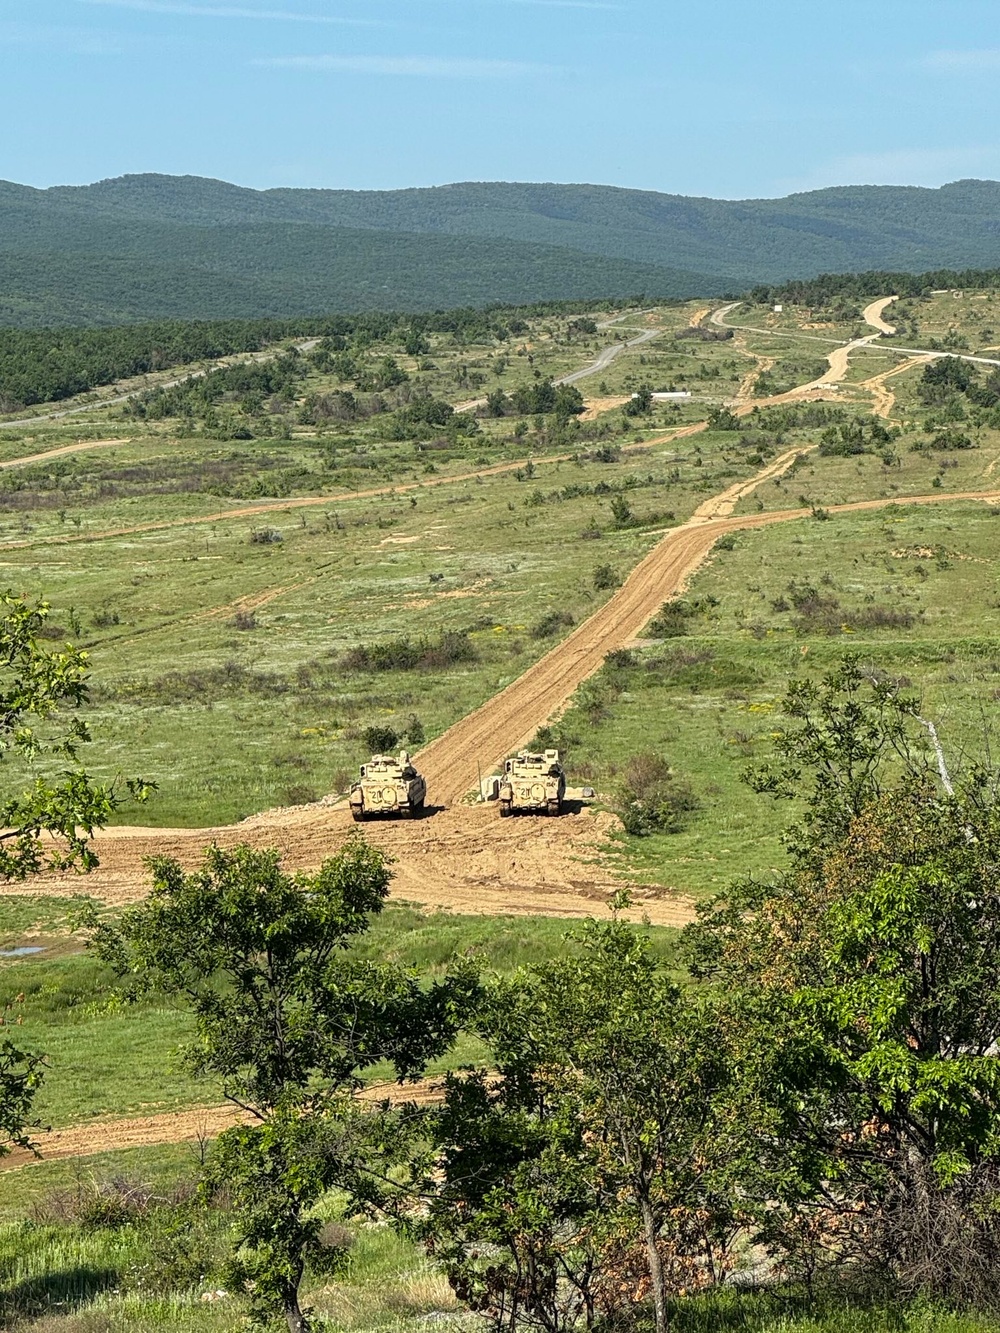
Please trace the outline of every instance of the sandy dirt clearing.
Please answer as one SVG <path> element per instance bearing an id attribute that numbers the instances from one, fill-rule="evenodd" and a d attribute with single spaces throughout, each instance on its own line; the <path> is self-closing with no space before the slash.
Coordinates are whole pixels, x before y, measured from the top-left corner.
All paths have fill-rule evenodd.
<path id="1" fill-rule="evenodd" d="M 631 400 L 629 395 L 622 396 L 610 396 L 594 398 L 586 400 L 584 412 L 580 415 L 579 419 L 584 422 L 593 421 L 605 413 L 621 407 Z"/>

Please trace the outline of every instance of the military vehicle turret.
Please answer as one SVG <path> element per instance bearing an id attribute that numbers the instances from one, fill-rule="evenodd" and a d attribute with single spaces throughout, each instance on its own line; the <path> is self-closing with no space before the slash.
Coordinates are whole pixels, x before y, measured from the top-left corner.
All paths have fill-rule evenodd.
<path id="1" fill-rule="evenodd" d="M 407 817 L 419 817 L 423 811 L 426 794 L 426 782 L 413 765 L 407 752 L 402 750 L 397 758 L 379 754 L 360 767 L 360 779 L 351 787 L 349 801 L 353 818 L 357 821 L 364 820 L 368 815 L 383 814 L 400 814 Z"/>
<path id="2" fill-rule="evenodd" d="M 544 811 L 551 815 L 559 815 L 565 796 L 566 784 L 558 750 L 547 750 L 540 754 L 524 751 L 505 761 L 504 771 L 500 781 L 498 796 L 501 816 L 505 817 L 518 810 Z"/>

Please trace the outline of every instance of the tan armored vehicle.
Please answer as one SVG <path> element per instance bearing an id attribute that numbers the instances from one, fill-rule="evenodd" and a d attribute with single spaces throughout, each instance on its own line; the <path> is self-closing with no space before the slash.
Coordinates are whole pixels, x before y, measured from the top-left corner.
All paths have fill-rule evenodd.
<path id="1" fill-rule="evenodd" d="M 549 815 L 559 815 L 567 788 L 558 750 L 546 750 L 541 754 L 523 751 L 515 757 L 506 760 L 498 794 L 501 816 L 507 816 L 516 810 L 546 811 Z"/>
<path id="2" fill-rule="evenodd" d="M 401 751 L 398 758 L 384 755 L 376 755 L 360 768 L 360 780 L 351 787 L 349 801 L 353 817 L 357 822 L 375 814 L 401 814 L 408 817 L 418 817 L 423 811 L 426 792 L 426 782 L 413 765 L 407 752 Z"/>

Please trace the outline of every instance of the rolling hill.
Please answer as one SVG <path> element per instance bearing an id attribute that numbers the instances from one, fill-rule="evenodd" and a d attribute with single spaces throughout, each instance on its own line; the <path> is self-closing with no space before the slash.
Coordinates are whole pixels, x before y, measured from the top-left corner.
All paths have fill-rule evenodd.
<path id="1" fill-rule="evenodd" d="M 828 189 L 771 200 L 721 201 L 589 185 L 470 183 L 386 192 L 282 189 L 257 191 L 198 177 L 132 175 L 85 186 L 37 189 L 0 181 L 0 323 L 108 323 L 168 317 L 199 318 L 299 314 L 368 308 L 422 309 L 482 303 L 621 296 L 641 292 L 658 297 L 717 295 L 759 283 L 837 272 L 1000 266 L 1000 182 L 961 181 L 936 189 L 864 186 Z"/>

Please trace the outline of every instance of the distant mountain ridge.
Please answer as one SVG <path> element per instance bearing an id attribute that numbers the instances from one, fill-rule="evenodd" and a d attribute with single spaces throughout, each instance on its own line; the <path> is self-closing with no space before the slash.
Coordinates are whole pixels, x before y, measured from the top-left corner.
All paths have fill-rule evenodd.
<path id="1" fill-rule="evenodd" d="M 369 308 L 422 309 L 471 304 L 622 296 L 641 292 L 660 297 L 714 296 L 757 284 L 832 272 L 1000 267 L 1000 182 L 960 181 L 935 189 L 888 186 L 841 187 L 771 199 L 724 201 L 592 185 L 475 182 L 393 191 L 278 189 L 259 191 L 200 177 L 147 174 L 42 190 L 0 181 L 0 322 L 9 324 L 114 322 L 164 317 L 289 315 Z"/>

